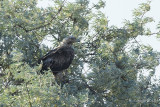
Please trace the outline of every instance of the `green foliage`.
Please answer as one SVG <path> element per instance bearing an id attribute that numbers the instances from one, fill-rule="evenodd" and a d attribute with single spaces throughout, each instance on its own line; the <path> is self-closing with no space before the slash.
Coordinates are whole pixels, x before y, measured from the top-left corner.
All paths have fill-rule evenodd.
<path id="1" fill-rule="evenodd" d="M 46 8 L 37 8 L 37 0 L 0 0 L 0 22 L 1 23 L 0 30 L 0 106 L 4 107 L 9 106 L 14 107 L 19 106 L 34 107 L 32 106 L 49 107 L 47 106 L 56 107 L 81 107 L 85 106 L 90 107 L 133 106 L 143 106 L 147 107 L 159 105 L 159 90 L 160 92 L 159 84 L 153 84 L 151 80 L 155 73 L 155 68 L 158 64 L 157 60 L 159 53 L 154 51 L 151 47 L 147 46 L 141 45 L 136 41 L 136 37 L 144 35 L 151 35 L 152 33 L 145 25 L 148 23 L 153 21 L 153 18 L 144 15 L 150 10 L 150 2 L 141 4 L 139 8 L 133 11 L 133 21 L 124 21 L 124 27 L 118 28 L 114 26 L 108 27 L 108 20 L 100 10 L 105 6 L 105 2 L 101 0 L 96 4 L 93 4 L 92 8 L 89 8 L 89 0 L 77 0 L 73 3 L 60 0 L 54 0 L 54 6 Z M 50 48 L 42 44 L 43 40 L 48 36 L 52 37 L 54 46 L 56 46 L 62 39 L 71 34 L 81 39 L 81 43 L 75 44 L 74 48 L 76 54 L 73 62 L 69 69 L 67 69 L 66 77 L 69 79 L 69 83 L 58 85 L 51 71 L 46 71 L 46 75 L 38 75 L 37 72 L 41 69 L 41 64 L 37 64 L 38 59 L 47 52 Z M 144 72 L 149 72 L 148 76 L 143 75 Z"/>

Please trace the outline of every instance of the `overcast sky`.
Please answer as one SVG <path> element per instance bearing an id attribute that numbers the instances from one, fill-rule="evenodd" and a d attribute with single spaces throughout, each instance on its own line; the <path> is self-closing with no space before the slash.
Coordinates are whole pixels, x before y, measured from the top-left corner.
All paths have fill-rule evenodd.
<path id="1" fill-rule="evenodd" d="M 130 20 L 132 20 L 132 11 L 139 6 L 140 3 L 147 2 L 147 0 L 105 0 L 106 2 L 106 7 L 102 10 L 105 14 L 107 18 L 108 16 L 109 21 L 109 25 L 115 25 L 119 27 L 123 26 L 123 23 L 125 19 Z M 150 12 L 148 12 L 147 16 L 152 16 L 154 18 L 155 22 L 148 24 L 148 28 L 149 26 L 153 32 L 156 32 L 156 26 L 160 20 L 159 9 L 160 11 L 160 0 L 152 0 L 151 4 L 151 8 Z M 139 41 L 147 45 L 151 45 L 152 46 L 154 50 L 156 50 L 160 52 L 160 43 L 155 36 L 150 36 L 152 37 L 142 37 L 138 38 L 138 42 Z M 40 0 L 38 5 L 41 7 L 46 7 L 53 4 L 51 1 L 52 0 Z M 89 0 L 93 3 L 99 2 L 98 1 L 98 0 Z M 75 1 L 73 0 L 67 0 L 70 1 Z"/>
<path id="2" fill-rule="evenodd" d="M 147 2 L 147 0 L 106 0 L 106 6 L 104 10 L 104 12 L 109 19 L 110 20 L 110 24 L 111 24 L 121 27 L 123 25 L 124 19 L 131 20 L 132 20 L 132 11 L 139 6 L 140 3 Z M 160 20 L 159 9 L 160 11 L 160 0 L 152 0 L 151 4 L 151 8 L 150 12 L 149 12 L 145 15 L 153 17 L 155 21 L 155 22 L 148 24 L 148 26 L 153 32 L 157 32 L 156 27 L 156 26 Z M 160 52 L 160 40 L 159 42 L 155 36 L 150 36 L 152 37 L 141 37 L 137 39 L 147 45 L 151 45 L 152 46 L 154 50 L 156 50 Z"/>

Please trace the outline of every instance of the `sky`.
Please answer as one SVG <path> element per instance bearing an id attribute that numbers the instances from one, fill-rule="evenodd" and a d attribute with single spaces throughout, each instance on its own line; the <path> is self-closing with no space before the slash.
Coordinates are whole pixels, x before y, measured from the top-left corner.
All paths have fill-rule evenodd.
<path id="1" fill-rule="evenodd" d="M 148 0 L 106 0 L 106 6 L 104 10 L 103 10 L 106 15 L 109 19 L 110 20 L 110 24 L 112 24 L 120 27 L 123 26 L 123 23 L 125 19 L 130 20 L 131 22 L 132 18 L 132 11 L 139 6 L 140 3 L 143 3 L 147 1 Z M 154 18 L 154 22 L 147 25 L 151 30 L 151 31 L 156 32 L 157 32 L 156 27 L 158 23 L 160 20 L 160 15 L 158 14 L 160 9 L 160 0 L 152 0 L 151 4 L 151 8 L 150 13 L 149 11 L 146 15 Z M 147 45 L 151 45 L 153 48 L 155 50 L 160 52 L 160 39 L 158 42 L 158 40 L 155 36 L 154 34 L 153 36 L 149 37 L 139 37 L 138 40 L 143 43 Z"/>
<path id="2" fill-rule="evenodd" d="M 132 19 L 132 11 L 139 6 L 140 3 L 143 3 L 149 1 L 147 0 L 104 0 L 106 1 L 106 5 L 104 9 L 101 10 L 105 13 L 106 17 L 108 17 L 109 21 L 109 25 L 114 25 L 120 27 L 124 26 L 123 25 L 124 20 L 126 19 L 131 21 Z M 147 25 L 147 27 L 151 28 L 151 31 L 156 32 L 157 32 L 156 27 L 156 26 L 160 20 L 159 9 L 160 11 L 160 0 L 152 0 L 151 5 L 151 10 L 145 15 L 153 17 L 155 21 L 154 22 Z M 146 37 L 141 37 L 137 38 L 137 40 L 146 45 L 149 45 L 153 47 L 153 49 L 160 52 L 160 38 L 159 40 L 153 35 L 154 36 Z M 43 7 L 51 6 L 53 4 L 51 0 L 40 0 L 38 6 Z M 92 4 L 98 2 L 98 0 L 90 0 Z M 70 1 L 75 1 L 73 0 L 67 0 Z"/>
<path id="3" fill-rule="evenodd" d="M 132 13 L 135 8 L 139 7 L 140 2 L 141 3 L 144 3 L 148 1 L 149 0 L 104 0 L 106 1 L 106 5 L 104 9 L 102 9 L 106 16 L 109 20 L 109 26 L 114 25 L 120 27 L 122 27 L 125 19 L 132 21 Z M 160 23 L 160 17 L 159 13 L 160 7 L 160 0 L 152 0 L 151 5 L 151 9 L 146 15 L 154 18 L 154 22 L 147 25 L 153 32 L 157 32 L 156 27 L 158 23 L 159 21 Z M 159 40 L 153 35 L 154 36 L 146 37 L 138 37 L 137 40 L 141 43 L 142 43 L 146 45 L 151 45 L 149 46 L 153 47 L 153 50 L 158 51 L 160 52 L 160 38 Z M 53 4 L 51 1 L 47 0 L 40 0 L 38 6 L 42 7 L 46 7 Z M 156 76 L 160 77 L 160 72 L 159 74 L 160 69 L 160 65 L 156 67 Z M 90 0 L 92 4 L 98 2 L 98 0 Z M 70 1 L 75 1 L 73 0 L 67 0 Z"/>

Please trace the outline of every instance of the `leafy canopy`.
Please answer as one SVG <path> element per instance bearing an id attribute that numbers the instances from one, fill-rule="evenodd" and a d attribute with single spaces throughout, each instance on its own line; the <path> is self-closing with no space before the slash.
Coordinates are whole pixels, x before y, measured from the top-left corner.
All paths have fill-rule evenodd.
<path id="1" fill-rule="evenodd" d="M 141 44 L 137 42 L 136 37 L 144 35 L 150 35 L 155 34 L 160 35 L 157 33 L 152 33 L 146 26 L 146 24 L 153 21 L 153 18 L 145 16 L 150 9 L 150 2 L 142 3 L 139 8 L 133 11 L 133 21 L 125 20 L 124 27 L 120 28 L 108 25 L 109 19 L 99 10 L 105 6 L 105 2 L 101 0 L 96 4 L 90 5 L 88 0 L 76 0 L 75 2 L 71 2 L 59 0 L 53 0 L 54 5 L 47 8 L 41 8 L 37 7 L 37 0 L 1 0 L 0 3 L 0 81 L 0 106 L 40 106 L 44 107 L 49 106 L 62 107 L 60 106 L 71 107 L 79 106 L 98 107 L 123 106 L 144 106 L 146 107 L 159 105 L 159 92 L 160 90 L 159 85 L 152 84 L 151 80 L 155 73 L 155 68 L 158 64 L 157 60 L 159 53 L 154 51 L 150 46 L 141 45 Z M 67 71 L 66 77 L 69 79 L 69 83 L 58 85 L 50 71 L 46 71 L 46 75 L 36 75 L 42 66 L 37 64 L 38 59 L 44 55 L 50 48 L 43 44 L 42 43 L 46 36 L 53 38 L 53 47 L 57 46 L 62 39 L 69 35 L 81 38 L 81 43 L 75 45 L 74 49 L 76 54 L 73 63 Z M 149 72 L 148 76 L 143 75 L 144 72 Z"/>

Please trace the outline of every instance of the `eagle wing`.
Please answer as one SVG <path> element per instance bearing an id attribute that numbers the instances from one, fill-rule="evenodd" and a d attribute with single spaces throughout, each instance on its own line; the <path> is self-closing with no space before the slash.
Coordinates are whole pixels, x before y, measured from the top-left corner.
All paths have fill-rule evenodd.
<path id="1" fill-rule="evenodd" d="M 48 52 L 46 55 L 41 58 L 41 59 L 43 63 L 41 71 L 41 74 L 43 70 L 48 70 L 49 67 L 51 69 L 53 73 L 57 73 L 57 71 L 60 71 L 68 68 L 72 61 L 74 57 L 74 50 L 70 47 L 61 47 L 57 48 Z"/>
<path id="2" fill-rule="evenodd" d="M 47 59 L 46 58 L 51 56 L 55 53 L 56 53 L 58 49 L 56 47 L 56 49 L 49 51 L 46 55 L 41 58 L 41 60 Z"/>

